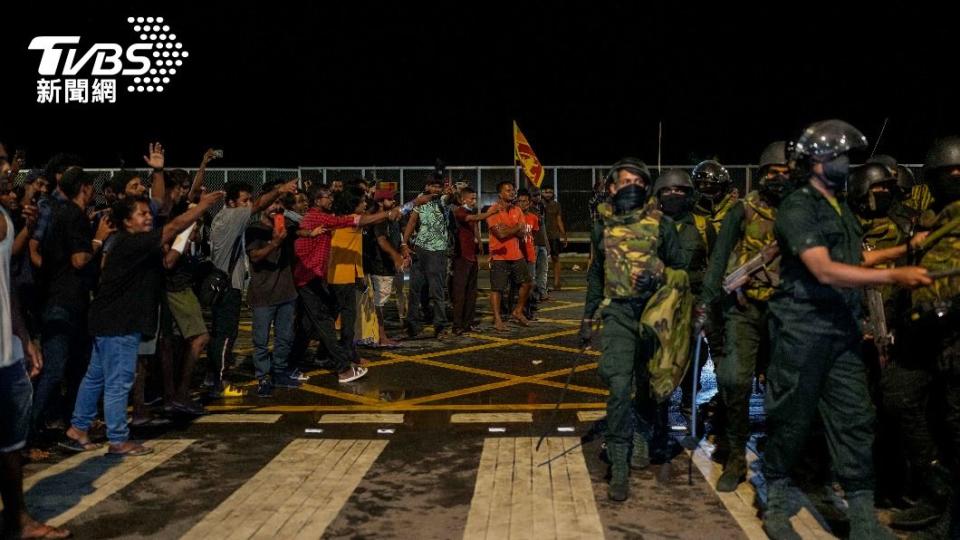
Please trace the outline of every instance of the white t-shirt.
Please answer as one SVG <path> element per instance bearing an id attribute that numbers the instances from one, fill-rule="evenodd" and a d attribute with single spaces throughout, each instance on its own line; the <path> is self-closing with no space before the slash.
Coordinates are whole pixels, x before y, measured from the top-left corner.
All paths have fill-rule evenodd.
<path id="1" fill-rule="evenodd" d="M 13 223 L 5 209 L 0 208 L 0 213 L 6 224 L 6 235 L 0 242 L 0 368 L 8 367 L 23 359 L 24 355 L 20 338 L 13 335 L 12 328 L 11 295 L 10 288 L 10 263 L 15 233 Z"/>

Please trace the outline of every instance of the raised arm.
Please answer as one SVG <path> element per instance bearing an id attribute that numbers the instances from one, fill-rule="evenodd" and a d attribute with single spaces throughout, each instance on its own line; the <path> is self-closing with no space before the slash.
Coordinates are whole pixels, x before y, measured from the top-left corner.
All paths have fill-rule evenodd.
<path id="1" fill-rule="evenodd" d="M 203 156 L 202 161 L 196 173 L 190 190 L 187 196 L 187 200 L 192 203 L 195 202 L 202 192 L 202 187 L 205 176 L 205 171 L 209 162 L 215 158 L 213 149 L 208 149 Z"/>
<path id="2" fill-rule="evenodd" d="M 203 195 L 200 199 L 197 205 L 190 208 L 185 212 L 172 220 L 163 228 L 161 243 L 166 244 L 172 242 L 175 237 L 197 220 L 210 208 L 223 198 L 226 193 L 222 191 L 217 191 Z"/>
<path id="3" fill-rule="evenodd" d="M 166 204 L 166 191 L 164 177 L 165 154 L 161 142 L 150 143 L 148 149 L 148 155 L 143 157 L 146 164 L 152 169 L 151 180 L 151 197 L 160 208 L 164 208 Z"/>
<path id="4" fill-rule="evenodd" d="M 266 209 L 281 196 L 288 193 L 292 193 L 296 192 L 298 180 L 295 178 L 282 184 L 280 184 L 270 191 L 261 195 L 253 204 L 251 211 L 254 214 Z"/>

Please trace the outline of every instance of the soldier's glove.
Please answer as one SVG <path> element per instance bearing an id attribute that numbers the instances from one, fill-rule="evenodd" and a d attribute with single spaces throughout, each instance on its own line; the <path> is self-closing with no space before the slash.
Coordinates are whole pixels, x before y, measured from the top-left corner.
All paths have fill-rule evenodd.
<path id="1" fill-rule="evenodd" d="M 591 346 L 594 321 L 591 319 L 582 319 L 578 335 L 581 349 L 586 350 L 592 347 Z"/>

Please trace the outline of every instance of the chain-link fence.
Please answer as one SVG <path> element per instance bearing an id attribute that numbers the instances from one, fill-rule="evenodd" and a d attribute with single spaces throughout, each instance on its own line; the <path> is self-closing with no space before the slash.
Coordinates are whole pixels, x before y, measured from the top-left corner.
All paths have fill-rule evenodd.
<path id="1" fill-rule="evenodd" d="M 331 183 L 338 180 L 345 183 L 359 177 L 371 181 L 397 183 L 403 202 L 412 199 L 424 189 L 426 180 L 434 171 L 433 167 L 369 167 L 234 168 L 207 168 L 204 183 L 207 190 L 221 190 L 227 182 L 240 181 L 250 185 L 254 194 L 259 193 L 262 185 L 269 181 L 299 178 L 305 183 Z M 590 229 L 590 212 L 587 204 L 593 193 L 593 185 L 603 178 L 610 166 L 598 165 L 594 166 L 566 166 L 546 167 L 542 186 L 555 188 L 557 200 L 562 204 L 564 222 L 569 233 L 587 233 Z M 452 182 L 464 182 L 478 192 L 478 206 L 482 207 L 496 201 L 496 185 L 503 181 L 512 181 L 519 187 L 527 184 L 521 168 L 510 166 L 448 166 L 446 170 Z M 752 189 L 757 165 L 726 165 L 737 190 L 743 195 Z M 95 176 L 95 184 L 98 194 L 118 169 L 86 169 Z M 676 168 L 692 171 L 692 165 L 663 165 L 660 170 Z M 149 181 L 150 171 L 137 169 L 144 180 Z M 921 165 L 905 165 L 919 176 Z M 27 173 L 21 170 L 16 182 L 22 182 Z M 192 179 L 196 168 L 185 168 Z"/>

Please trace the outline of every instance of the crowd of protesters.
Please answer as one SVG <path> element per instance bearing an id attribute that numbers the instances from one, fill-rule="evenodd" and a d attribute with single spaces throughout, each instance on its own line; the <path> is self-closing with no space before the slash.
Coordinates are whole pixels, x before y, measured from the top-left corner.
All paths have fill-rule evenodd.
<path id="1" fill-rule="evenodd" d="M 256 188 L 244 182 L 229 182 L 218 192 L 204 187 L 205 170 L 217 153 L 207 150 L 195 174 L 168 168 L 164 146 L 155 142 L 144 157 L 149 174 L 121 169 L 100 187 L 75 155 L 58 154 L 43 169 L 23 170 L 22 156 L 11 156 L 0 143 L 0 309 L 4 315 L 0 351 L 0 390 L 4 399 L 4 505 L 6 516 L 20 516 L 20 526 L 54 536 L 67 532 L 32 521 L 24 511 L 20 490 L 6 491 L 6 486 L 19 485 L 20 458 L 45 459 L 53 443 L 75 452 L 94 451 L 105 437 L 110 454 L 137 456 L 152 450 L 130 439 L 130 426 L 162 426 L 175 415 L 204 415 L 203 396 L 227 398 L 246 394 L 229 379 L 244 304 L 250 308 L 257 397 L 269 398 L 276 388 L 297 388 L 310 378 L 304 373 L 318 368 L 336 374 L 338 384 L 352 383 L 369 373 L 357 346 L 395 347 L 399 338 L 441 339 L 477 330 L 477 284 L 483 245 L 480 226 L 485 221 L 489 236 L 491 300 L 495 332 L 510 332 L 505 320 L 527 327 L 536 317 L 536 306 L 547 299 L 548 265 L 567 238 L 553 191 L 518 190 L 512 181 L 497 185 L 498 200 L 480 210 L 476 192 L 462 183 L 454 184 L 440 166 L 427 178 L 424 192 L 410 201 L 400 201 L 396 192 L 361 179 L 332 181 L 328 186 L 295 179 L 274 180 Z M 387 327 L 405 331 L 405 336 L 387 336 Z M 429 324 L 433 334 L 420 336 Z"/>

